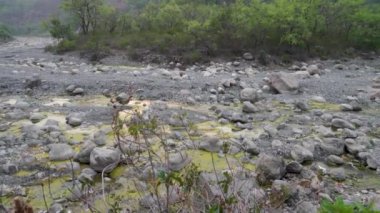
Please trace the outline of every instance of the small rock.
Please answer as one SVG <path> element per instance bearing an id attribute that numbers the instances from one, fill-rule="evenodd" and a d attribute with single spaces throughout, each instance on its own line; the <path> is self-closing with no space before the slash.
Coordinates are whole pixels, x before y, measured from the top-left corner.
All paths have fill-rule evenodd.
<path id="1" fill-rule="evenodd" d="M 291 162 L 286 166 L 286 170 L 288 174 L 289 173 L 300 174 L 303 169 L 303 166 L 299 163 L 295 161 Z"/>
<path id="2" fill-rule="evenodd" d="M 253 55 L 251 53 L 247 52 L 248 53 L 244 53 L 243 56 L 244 59 L 250 61 L 254 59 Z"/>
<path id="3" fill-rule="evenodd" d="M 341 182 L 339 181 L 345 181 L 347 178 L 345 170 L 342 168 L 334 168 L 329 171 L 329 174 L 333 180 Z"/>
<path id="4" fill-rule="evenodd" d="M 129 103 L 132 98 L 132 96 L 125 93 L 121 93 L 117 95 L 116 100 L 119 103 L 123 105 L 125 105 Z"/>
<path id="5" fill-rule="evenodd" d="M 94 141 L 95 144 L 99 146 L 102 146 L 106 144 L 106 133 L 103 131 L 99 131 L 95 133 L 93 137 Z"/>
<path id="6" fill-rule="evenodd" d="M 329 155 L 327 158 L 327 164 L 331 166 L 339 166 L 344 164 L 345 163 L 343 159 L 335 155 Z"/>
<path id="7" fill-rule="evenodd" d="M 354 107 L 349 104 L 342 104 L 340 105 L 341 111 L 353 111 L 354 108 L 352 108 Z"/>
<path id="8" fill-rule="evenodd" d="M 84 93 L 84 89 L 79 87 L 77 88 L 76 88 L 72 91 L 72 95 L 83 95 Z"/>
<path id="9" fill-rule="evenodd" d="M 246 113 L 255 113 L 259 111 L 257 107 L 250 102 L 246 101 L 244 103 L 243 101 L 243 106 L 242 111 Z"/>
<path id="10" fill-rule="evenodd" d="M 341 64 L 336 64 L 334 67 L 334 69 L 341 70 L 346 70 L 347 68 L 345 65 Z"/>

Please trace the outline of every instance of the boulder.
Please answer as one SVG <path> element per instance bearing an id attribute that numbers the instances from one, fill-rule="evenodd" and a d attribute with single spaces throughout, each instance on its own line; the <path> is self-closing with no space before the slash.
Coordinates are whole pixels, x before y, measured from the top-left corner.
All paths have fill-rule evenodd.
<path id="1" fill-rule="evenodd" d="M 49 159 L 53 161 L 62 161 L 71 159 L 75 154 L 75 153 L 71 146 L 67 144 L 50 144 L 49 147 L 50 151 L 49 152 Z"/>
<path id="2" fill-rule="evenodd" d="M 247 52 L 248 53 L 244 53 L 243 56 L 244 59 L 250 61 L 254 59 L 253 55 L 251 53 Z"/>
<path id="3" fill-rule="evenodd" d="M 99 131 L 95 133 L 94 132 L 93 138 L 94 142 L 97 146 L 101 146 L 105 145 L 107 140 L 106 133 L 103 131 Z"/>
<path id="4" fill-rule="evenodd" d="M 103 172 L 108 173 L 112 172 L 114 168 L 116 168 L 120 160 L 120 152 L 117 150 L 111 148 L 99 147 L 95 147 L 91 153 L 90 158 L 90 167 L 94 170 L 98 172 Z"/>
<path id="5" fill-rule="evenodd" d="M 66 117 L 66 123 L 71 126 L 73 127 L 77 127 L 81 125 L 83 121 L 82 115 L 78 113 L 73 113 L 71 114 Z"/>
<path id="6" fill-rule="evenodd" d="M 94 182 L 95 178 L 97 174 L 97 172 L 90 168 L 86 168 L 84 169 L 83 169 L 78 177 L 78 180 L 83 183 L 90 183 Z"/>
<path id="7" fill-rule="evenodd" d="M 363 152 L 366 148 L 367 147 L 357 142 L 353 139 L 350 138 L 345 140 L 345 149 L 346 149 L 348 153 L 355 155 L 356 155 L 361 152 Z"/>
<path id="8" fill-rule="evenodd" d="M 255 113 L 259 111 L 259 109 L 254 105 L 250 102 L 246 101 L 243 104 L 243 106 L 242 111 L 246 113 Z"/>
<path id="9" fill-rule="evenodd" d="M 355 126 L 351 123 L 343 119 L 337 118 L 336 118 L 331 121 L 331 125 L 336 128 L 342 128 L 355 129 Z"/>
<path id="10" fill-rule="evenodd" d="M 305 148 L 299 145 L 295 145 L 291 151 L 291 157 L 296 161 L 300 163 L 308 162 L 313 161 L 314 157 L 312 152 Z"/>
<path id="11" fill-rule="evenodd" d="M 42 114 L 40 113 L 32 113 L 30 117 L 31 118 L 29 118 L 32 123 L 37 123 L 44 119 L 46 117 Z"/>
<path id="12" fill-rule="evenodd" d="M 316 65 L 311 65 L 307 67 L 307 72 L 311 75 L 317 75 L 315 74 L 321 75 L 322 73 L 321 69 L 318 69 L 320 68 Z"/>
<path id="13" fill-rule="evenodd" d="M 211 152 L 217 152 L 221 151 L 223 143 L 218 139 L 220 138 L 214 137 L 207 137 L 202 140 L 200 144 L 200 149 L 202 149 Z"/>
<path id="14" fill-rule="evenodd" d="M 244 102 L 244 101 L 248 101 L 252 103 L 257 102 L 258 100 L 258 96 L 257 91 L 253 88 L 246 88 L 242 90 L 241 89 L 240 96 L 240 100 Z"/>
<path id="15" fill-rule="evenodd" d="M 345 163 L 343 159 L 338 156 L 334 155 L 329 155 L 327 158 L 326 163 L 331 166 L 339 166 L 344 164 Z"/>
<path id="16" fill-rule="evenodd" d="M 380 169 L 380 148 L 377 148 L 371 151 L 367 157 L 366 161 L 367 165 L 370 169 L 375 169 L 373 170 Z"/>
<path id="17" fill-rule="evenodd" d="M 286 166 L 286 172 L 289 173 L 300 174 L 302 172 L 303 168 L 303 166 L 299 163 L 295 161 L 291 162 Z"/>
<path id="18" fill-rule="evenodd" d="M 286 171 L 286 166 L 284 161 L 281 157 L 277 157 L 269 155 L 264 154 L 260 154 L 259 158 L 257 159 L 256 164 L 257 180 L 259 184 L 264 185 L 269 184 L 273 181 L 279 179 L 280 179 L 285 175 Z"/>
<path id="19" fill-rule="evenodd" d="M 245 149 L 244 150 L 248 153 L 252 155 L 258 155 L 260 152 L 260 150 L 258 146 L 251 140 L 247 140 L 244 145 Z"/>
<path id="20" fill-rule="evenodd" d="M 278 73 L 270 75 L 268 84 L 273 90 L 281 94 L 283 93 L 287 93 L 295 91 L 299 89 L 299 83 L 295 75 L 287 73 L 281 72 L 279 73 Z"/>
<path id="21" fill-rule="evenodd" d="M 336 169 L 331 169 L 329 172 L 330 177 L 334 180 L 337 181 L 344 181 L 348 178 L 347 177 L 345 170 L 342 168 L 334 168 Z"/>

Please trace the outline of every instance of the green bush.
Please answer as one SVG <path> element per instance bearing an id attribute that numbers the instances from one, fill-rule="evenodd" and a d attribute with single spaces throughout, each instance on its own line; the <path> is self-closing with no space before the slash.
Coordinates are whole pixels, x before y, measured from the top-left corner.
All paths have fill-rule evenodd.
<path id="1" fill-rule="evenodd" d="M 10 40 L 12 37 L 10 32 L 7 27 L 1 24 L 0 25 L 0 42 L 4 42 Z"/>
<path id="2" fill-rule="evenodd" d="M 46 29 L 48 29 L 49 32 L 52 37 L 58 39 L 62 39 L 71 40 L 74 38 L 74 34 L 70 26 L 71 25 L 61 23 L 61 21 L 60 20 L 56 18 L 53 18 L 44 24 Z"/>
<path id="3" fill-rule="evenodd" d="M 91 26 L 82 32 L 91 41 L 89 46 L 81 45 L 92 49 L 93 44 L 104 44 L 111 40 L 109 47 L 118 48 L 147 49 L 164 54 L 182 56 L 185 60 L 192 61 L 197 58 L 202 59 L 199 55 L 219 55 L 240 54 L 246 51 L 258 52 L 260 50 L 280 55 L 286 55 L 284 61 L 289 62 L 294 55 L 305 55 L 304 53 L 326 56 L 330 54 L 343 53 L 345 49 L 352 47 L 365 50 L 378 50 L 380 46 L 380 2 L 367 3 L 366 0 L 315 0 L 311 1 L 297 0 L 273 0 L 269 1 L 261 0 L 236 0 L 232 1 L 206 0 L 196 0 L 192 1 L 182 0 L 146 0 L 142 2 L 130 0 L 131 7 L 124 12 L 118 10 L 105 4 L 98 6 L 99 11 L 96 15 L 96 22 L 86 23 Z M 68 28 L 58 22 L 55 26 L 59 35 Z M 74 4 L 66 10 L 72 12 L 78 10 Z M 80 22 L 76 24 L 83 27 L 84 23 Z M 100 37 L 95 35 L 99 34 L 105 35 Z M 195 55 L 194 50 L 198 50 Z M 80 0 L 84 2 L 88 0 Z"/>
<path id="4" fill-rule="evenodd" d="M 76 45 L 77 46 L 75 41 L 68 40 L 64 39 L 65 40 L 60 41 L 55 49 L 55 51 L 56 53 L 61 54 L 63 53 L 72 51 L 76 49 Z"/>
<path id="5" fill-rule="evenodd" d="M 326 200 L 322 201 L 320 211 L 320 213 L 380 213 L 380 211 L 376 210 L 375 211 L 371 205 L 367 206 L 360 204 L 356 203 L 350 204 L 345 204 L 342 198 L 337 198 L 335 202 L 331 202 Z"/>

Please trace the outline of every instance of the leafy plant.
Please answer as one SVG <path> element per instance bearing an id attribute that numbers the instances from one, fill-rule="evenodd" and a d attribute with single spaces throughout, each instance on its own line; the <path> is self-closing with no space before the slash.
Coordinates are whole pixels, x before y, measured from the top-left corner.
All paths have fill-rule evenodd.
<path id="1" fill-rule="evenodd" d="M 376 210 L 373 209 L 372 205 L 365 205 L 356 203 L 348 204 L 344 202 L 342 198 L 337 198 L 334 203 L 326 200 L 322 201 L 320 211 L 320 213 L 379 213 L 380 211 Z"/>

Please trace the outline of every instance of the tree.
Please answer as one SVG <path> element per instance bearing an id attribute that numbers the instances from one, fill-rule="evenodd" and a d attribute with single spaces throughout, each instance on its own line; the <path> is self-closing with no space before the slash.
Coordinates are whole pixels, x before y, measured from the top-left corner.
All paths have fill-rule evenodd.
<path id="1" fill-rule="evenodd" d="M 63 0 L 62 5 L 62 7 L 65 11 L 70 12 L 79 23 L 80 28 L 83 34 L 87 34 L 91 31 L 93 31 L 97 29 L 97 24 L 99 19 L 100 9 L 104 4 L 104 0 Z"/>

